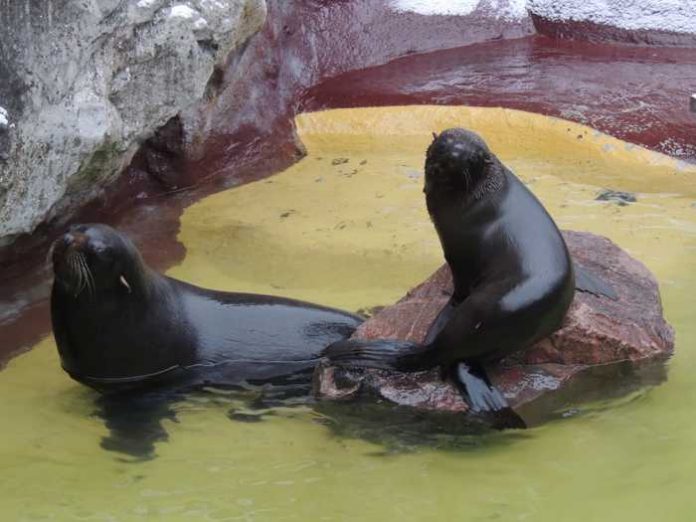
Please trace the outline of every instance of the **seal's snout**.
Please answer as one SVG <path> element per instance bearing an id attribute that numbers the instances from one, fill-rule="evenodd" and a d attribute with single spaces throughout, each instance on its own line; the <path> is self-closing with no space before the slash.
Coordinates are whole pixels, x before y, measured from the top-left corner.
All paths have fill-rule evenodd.
<path id="1" fill-rule="evenodd" d="M 66 233 L 59 239 L 58 244 L 56 250 L 62 251 L 64 254 L 67 250 L 74 245 L 76 240 L 74 235 L 70 233 Z"/>
<path id="2" fill-rule="evenodd" d="M 88 243 L 88 239 L 86 235 L 79 232 L 68 232 L 57 239 L 54 243 L 52 249 L 52 255 L 54 263 L 60 261 L 68 253 L 72 250 L 82 251 Z"/>
<path id="3" fill-rule="evenodd" d="M 85 234 L 72 229 L 55 240 L 49 253 L 53 266 L 54 275 L 65 284 L 69 286 L 75 282 L 76 277 L 76 265 L 75 260 L 78 258 L 84 259 L 84 253 L 87 249 L 89 244 L 89 237 Z"/>
<path id="4" fill-rule="evenodd" d="M 71 247 L 77 250 L 83 250 L 87 245 L 89 240 L 87 236 L 83 233 L 79 232 L 70 232 L 64 235 L 64 241 L 68 247 Z"/>

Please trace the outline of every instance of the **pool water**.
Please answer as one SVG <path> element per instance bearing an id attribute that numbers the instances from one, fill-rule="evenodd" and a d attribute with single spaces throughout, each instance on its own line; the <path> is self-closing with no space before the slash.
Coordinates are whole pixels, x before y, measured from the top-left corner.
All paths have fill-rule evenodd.
<path id="1" fill-rule="evenodd" d="M 309 404 L 277 406 L 256 417 L 241 415 L 263 391 L 239 394 L 216 390 L 191 395 L 152 410 L 154 423 L 148 424 L 148 409 L 132 412 L 143 431 L 104 424 L 105 403 L 95 393 L 69 380 L 60 369 L 53 338 L 44 339 L 30 352 L 15 359 L 0 374 L 0 520 L 87 520 L 91 521 L 184 520 L 574 520 L 691 521 L 696 508 L 693 485 L 696 462 L 696 325 L 692 319 L 696 284 L 696 168 L 568 122 L 512 110 L 422 106 L 340 110 L 300 115 L 296 126 L 309 154 L 302 160 L 277 176 L 213 195 L 189 207 L 181 219 L 180 239 L 188 254 L 169 274 L 196 284 L 219 289 L 284 295 L 356 311 L 393 302 L 443 263 L 437 237 L 424 209 L 422 163 L 432 132 L 460 125 L 480 132 L 503 161 L 516 172 L 541 199 L 561 227 L 604 234 L 644 262 L 659 278 L 666 317 L 676 329 L 676 352 L 664 384 L 597 407 L 579 405 L 579 414 L 522 432 L 450 437 L 440 442 L 369 438 Z M 638 201 L 627 205 L 594 200 L 604 188 L 634 192 Z"/>

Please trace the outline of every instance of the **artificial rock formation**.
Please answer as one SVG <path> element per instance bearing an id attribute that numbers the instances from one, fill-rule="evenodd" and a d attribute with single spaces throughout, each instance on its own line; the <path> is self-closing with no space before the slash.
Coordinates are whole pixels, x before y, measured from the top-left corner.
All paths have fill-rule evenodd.
<path id="1" fill-rule="evenodd" d="M 0 247 L 18 235 L 31 232 L 40 222 L 68 213 L 88 201 L 125 166 L 139 144 L 172 117 L 181 113 L 194 115 L 196 106 L 206 94 L 206 88 L 216 66 L 221 66 L 230 52 L 262 26 L 266 11 L 265 0 L 89 0 L 82 2 L 63 0 L 0 0 L 0 24 L 4 29 L 0 36 L 0 92 Z"/>
<path id="2" fill-rule="evenodd" d="M 578 292 L 561 329 L 528 349 L 506 358 L 489 370 L 490 379 L 501 389 L 512 406 L 516 408 L 560 390 L 576 376 L 592 367 L 622 363 L 637 366 L 645 362 L 663 360 L 672 353 L 674 342 L 673 329 L 664 321 L 657 282 L 647 268 L 606 238 L 587 233 L 565 232 L 564 236 L 576 263 L 610 283 L 619 296 L 616 300 Z M 466 412 L 468 407 L 452 384 L 442 381 L 438 369 L 410 374 L 368 369 L 350 369 L 333 367 L 323 362 L 315 374 L 315 394 L 323 400 L 347 400 L 364 399 L 424 410 L 459 413 Z M 421 342 L 440 309 L 447 303 L 452 291 L 450 269 L 445 265 L 394 305 L 384 309 L 363 324 L 353 337 L 368 339 L 391 338 Z"/>

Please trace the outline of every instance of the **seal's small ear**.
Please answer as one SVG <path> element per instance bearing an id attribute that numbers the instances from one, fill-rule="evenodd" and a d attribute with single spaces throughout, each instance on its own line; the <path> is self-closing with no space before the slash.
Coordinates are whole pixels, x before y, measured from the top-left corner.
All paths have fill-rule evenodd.
<path id="1" fill-rule="evenodd" d="M 434 141 L 438 138 L 438 134 L 436 132 L 432 132 L 433 137 L 433 141 Z"/>
<path id="2" fill-rule="evenodd" d="M 123 275 L 121 275 L 119 280 L 122 285 L 125 286 L 129 293 L 133 292 L 129 284 Z"/>

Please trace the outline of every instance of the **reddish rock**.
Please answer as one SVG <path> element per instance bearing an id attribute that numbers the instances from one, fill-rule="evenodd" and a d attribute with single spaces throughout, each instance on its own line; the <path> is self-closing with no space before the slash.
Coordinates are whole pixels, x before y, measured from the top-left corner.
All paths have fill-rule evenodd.
<path id="1" fill-rule="evenodd" d="M 674 344 L 673 330 L 663 317 L 657 281 L 646 267 L 606 238 L 588 233 L 564 232 L 564 236 L 576 264 L 583 267 L 612 285 L 619 298 L 615 300 L 578 291 L 561 329 L 528 349 L 508 357 L 489 370 L 490 378 L 503 392 L 513 407 L 518 408 L 553 392 L 559 392 L 576 377 L 595 367 L 611 365 L 622 369 L 614 375 L 603 371 L 604 378 L 618 380 L 617 376 L 640 373 L 644 362 L 665 360 L 672 352 Z M 419 409 L 458 413 L 467 411 L 468 407 L 454 386 L 441 380 L 438 369 L 407 374 L 380 370 L 336 368 L 322 362 L 315 375 L 315 393 L 320 399 L 339 400 L 366 398 Z M 449 268 L 445 265 L 394 305 L 384 309 L 363 324 L 353 336 L 366 339 L 389 338 L 417 341 L 423 340 L 432 322 L 451 294 L 452 284 Z M 576 400 L 590 399 L 589 392 L 585 391 Z M 622 382 L 612 382 L 617 390 L 625 387 Z M 627 363 L 632 371 L 626 372 Z"/>

